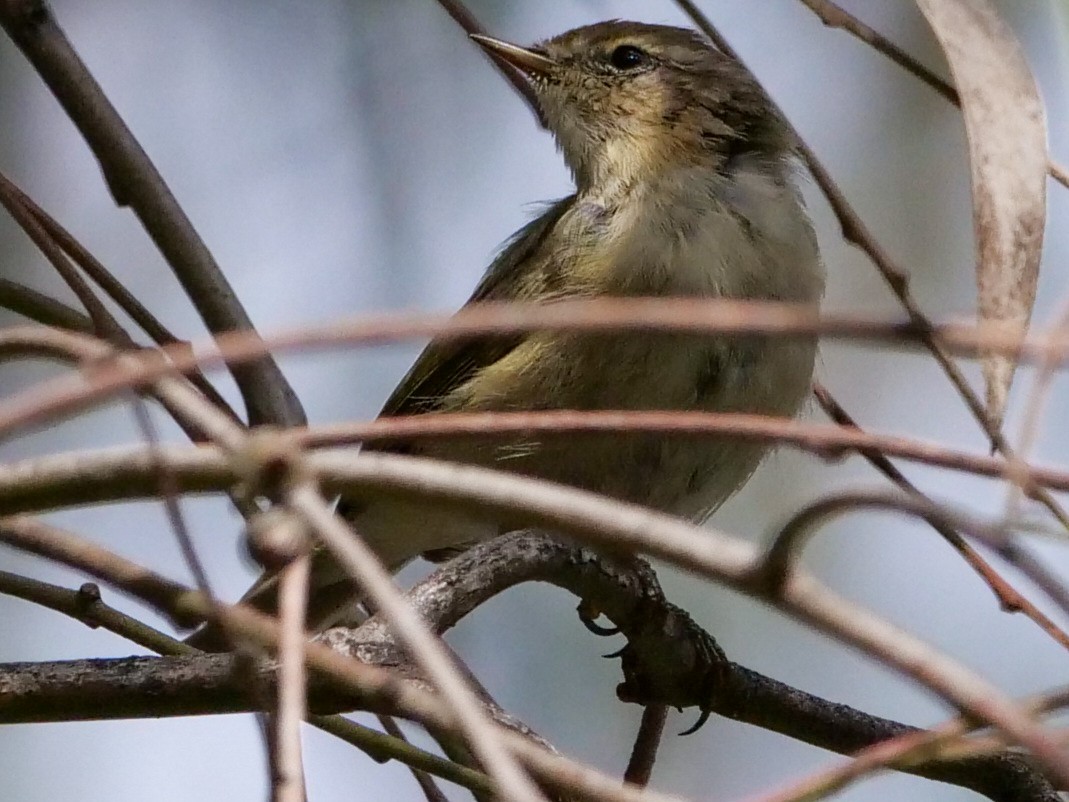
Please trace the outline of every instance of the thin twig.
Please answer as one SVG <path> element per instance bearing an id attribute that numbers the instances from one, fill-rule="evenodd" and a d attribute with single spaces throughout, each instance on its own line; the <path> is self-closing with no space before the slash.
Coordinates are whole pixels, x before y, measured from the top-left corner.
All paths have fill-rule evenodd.
<path id="1" fill-rule="evenodd" d="M 311 716 L 308 721 L 318 728 L 372 755 L 377 754 L 401 761 L 418 776 L 435 776 L 481 794 L 492 794 L 493 786 L 489 778 L 483 773 L 438 756 L 414 746 L 406 740 L 401 740 L 402 735 L 384 734 L 338 715 L 332 716 Z M 420 785 L 427 794 L 426 786 L 421 781 Z M 387 721 L 394 722 L 388 717 L 382 717 Z M 428 800 L 433 798 L 427 793 Z"/>
<path id="2" fill-rule="evenodd" d="M 646 787 L 649 783 L 656 760 L 658 749 L 662 739 L 667 718 L 668 708 L 664 705 L 652 704 L 644 706 L 640 725 L 624 776 L 625 782 L 640 787 Z"/>
<path id="3" fill-rule="evenodd" d="M 0 570 L 0 593 L 42 606 L 71 617 L 91 627 L 100 627 L 158 654 L 175 656 L 197 654 L 198 650 L 183 641 L 166 634 L 108 605 L 101 600 L 99 589 L 94 583 L 86 583 L 77 591 Z M 324 731 L 343 739 L 381 761 L 395 759 L 421 773 L 431 774 L 481 793 L 490 791 L 489 779 L 482 773 L 440 757 L 410 744 L 404 740 L 372 730 L 338 716 L 320 716 L 308 717 L 309 723 Z"/>
<path id="4" fill-rule="evenodd" d="M 522 73 L 503 60 L 491 57 L 485 49 L 478 48 L 487 56 L 498 71 L 509 83 L 530 109 L 541 127 L 546 128 L 545 119 L 532 88 Z M 486 30 L 460 0 L 438 0 L 439 4 L 468 35 L 474 34 L 485 35 Z"/>
<path id="5" fill-rule="evenodd" d="M 93 450 L 84 450 L 26 459 L 0 466 L 0 514 L 8 515 L 42 511 L 67 506 L 154 498 L 159 491 L 156 476 L 157 464 L 152 454 L 142 446 L 124 446 Z M 182 493 L 224 492 L 247 476 L 226 463 L 224 452 L 209 446 L 163 445 L 160 451 L 172 471 Z M 1029 479 L 1039 485 L 1062 491 L 1069 491 L 1069 471 L 1042 467 L 1030 469 Z M 973 456 L 971 471 L 979 475 L 998 476 L 1005 470 L 1005 460 L 993 457 Z M 308 454 L 310 459 L 333 464 L 332 460 L 352 456 L 354 451 L 327 450 Z M 343 484 L 329 479 L 331 492 L 338 492 Z M 843 432 L 844 439 L 849 438 L 850 432 Z"/>
<path id="6" fill-rule="evenodd" d="M 913 767 L 940 761 L 957 759 L 973 753 L 969 748 L 976 742 L 963 740 L 963 736 L 976 729 L 976 724 L 960 717 L 923 731 L 911 731 L 867 747 L 856 753 L 849 762 L 817 772 L 776 793 L 761 796 L 758 802 L 805 802 L 828 797 L 843 790 L 850 785 L 885 768 L 891 768 L 908 771 Z M 1063 691 L 1030 700 L 1020 705 L 1034 715 L 1040 715 L 1066 702 Z"/>
<path id="7" fill-rule="evenodd" d="M 206 570 L 197 552 L 190 532 L 180 507 L 178 485 L 174 477 L 161 453 L 159 436 L 147 407 L 139 397 L 135 396 L 130 400 L 136 421 L 155 464 L 158 485 L 157 494 L 164 508 L 171 530 L 174 535 L 184 559 L 193 576 L 195 584 L 200 591 L 211 599 L 213 595 Z"/>
<path id="8" fill-rule="evenodd" d="M 371 500 L 383 492 L 401 500 L 408 498 L 432 499 L 468 510 L 504 514 L 511 521 L 570 534 L 601 547 L 646 553 L 750 594 L 761 595 L 751 574 L 759 558 L 747 544 L 645 509 L 569 488 L 480 468 L 442 464 L 428 459 L 389 454 L 326 452 L 306 455 L 304 465 L 319 478 L 325 492 L 355 495 Z M 1027 746 L 1058 781 L 1069 783 L 1069 768 L 1059 747 L 994 687 L 915 638 L 832 593 L 809 577 L 794 571 L 772 605 L 853 646 L 925 685 L 962 709 L 1006 731 L 1015 740 Z M 195 473 L 218 484 L 235 480 L 226 458 L 200 447 L 194 457 Z M 184 465 L 172 459 L 176 476 L 181 476 Z"/>
<path id="9" fill-rule="evenodd" d="M 129 335 L 89 286 L 38 219 L 25 204 L 25 197 L 18 188 L 0 173 L 0 202 L 49 261 L 63 280 L 80 301 L 88 314 L 94 332 L 102 340 L 109 343 L 121 351 L 136 350 L 137 346 Z M 194 440 L 200 439 L 201 433 L 164 399 L 160 401 L 179 425 Z M 110 348 L 98 354 L 102 358 L 110 354 Z"/>
<path id="10" fill-rule="evenodd" d="M 273 650 L 277 650 L 280 630 L 275 619 L 241 606 L 213 605 L 202 594 L 167 579 L 102 548 L 37 521 L 6 519 L 0 525 L 0 539 L 9 545 L 59 562 L 120 587 L 184 624 L 212 620 Z M 324 646 L 311 642 L 304 644 L 306 663 L 330 681 L 361 695 L 372 708 L 400 711 L 419 722 L 448 732 L 456 728 L 456 718 L 437 696 L 416 688 L 390 672 L 349 659 Z M 496 729 L 497 743 L 519 757 L 549 787 L 575 792 L 577 798 L 610 802 L 679 802 L 676 798 L 647 791 L 640 795 L 597 771 L 553 755 L 526 738 L 503 729 Z"/>
<path id="11" fill-rule="evenodd" d="M 111 193 L 118 205 L 131 207 L 175 273 L 210 331 L 214 334 L 236 330 L 254 332 L 252 323 L 222 271 L 156 168 L 74 50 L 46 4 L 21 0 L 0 1 L 0 24 L 31 63 L 77 127 L 98 160 Z M 246 365 L 235 367 L 233 373 L 248 410 L 250 424 L 296 425 L 306 421 L 298 399 L 269 354 Z"/>
<path id="12" fill-rule="evenodd" d="M 448 799 L 436 783 L 432 775 L 410 765 L 409 767 L 412 774 L 428 802 L 448 802 Z M 396 739 L 408 743 L 407 739 L 397 722 L 390 716 L 381 715 L 377 717 L 386 734 Z M 491 792 L 488 787 L 485 792 Z M 459 765 L 454 763 L 450 765 Z"/>
<path id="13" fill-rule="evenodd" d="M 7 309 L 40 324 L 88 335 L 93 334 L 93 322 L 86 315 L 47 295 L 17 282 L 0 277 L 0 308 Z"/>
<path id="14" fill-rule="evenodd" d="M 71 617 L 93 628 L 101 627 L 158 654 L 185 655 L 198 653 L 196 649 L 106 604 L 101 600 L 99 588 L 91 583 L 86 583 L 77 591 L 0 570 L 0 594 L 10 595 L 48 608 Z"/>
<path id="15" fill-rule="evenodd" d="M 498 559 L 492 582 L 474 578 L 471 566 L 445 566 L 439 579 L 428 579 L 426 593 L 413 588 L 412 601 L 440 630 L 479 602 L 468 597 L 473 590 L 484 599 L 534 573 L 570 589 L 573 580 L 582 595 L 589 590 L 613 612 L 613 620 L 651 635 L 648 587 L 641 581 L 635 584 L 606 561 L 592 576 L 590 555 L 583 549 L 527 533 L 504 538 L 499 541 L 521 547 L 504 565 Z M 234 664 L 205 656 L 176 669 L 193 694 L 160 701 L 161 681 L 153 670 L 169 671 L 156 661 L 141 659 L 66 663 L 50 681 L 57 689 L 73 681 L 82 694 L 60 691 L 69 717 L 96 718 L 114 708 L 109 704 L 102 710 L 98 692 L 109 690 L 124 700 L 128 715 L 154 715 L 167 715 L 246 710 L 257 701 L 249 696 L 246 679 L 238 681 L 236 697 L 220 686 L 234 687 Z M 905 731 L 905 726 L 814 698 L 736 665 L 721 692 L 718 713 L 843 752 L 851 752 Z M 184 594 L 179 586 L 103 550 L 47 527 L 25 522 L 4 521 L 0 531 L 23 547 L 114 583 L 170 613 L 180 610 L 231 616 L 233 625 L 266 645 L 277 642 L 277 627 L 268 618 L 237 609 L 209 607 L 198 593 Z M 1054 800 L 1050 790 L 1023 760 L 997 759 L 911 767 L 914 773 L 982 791 L 995 799 Z M 554 788 L 577 787 L 576 798 L 653 800 L 662 796 L 610 784 L 602 777 L 561 760 L 533 755 L 532 742 L 507 735 L 504 741 Z M 371 699 L 391 700 L 390 710 L 438 728 L 441 720 L 422 696 L 401 693 L 394 679 L 372 697 L 344 697 L 332 703 L 338 709 L 380 709 Z M 370 693 L 381 674 L 338 661 L 338 655 L 312 646 L 308 653 L 311 663 L 347 685 Z M 649 644 L 662 656 L 673 654 L 683 630 L 665 621 L 666 629 Z M 494 553 L 496 544 L 484 544 L 464 554 L 458 562 L 485 565 L 485 555 Z M 42 720 L 40 715 L 54 717 L 46 702 L 46 710 L 36 705 L 20 714 L 9 708 L 7 720 Z M 93 669 L 99 691 L 87 694 L 78 675 Z M 688 635 L 674 664 L 693 660 L 692 644 Z M 435 583 L 444 583 L 454 599 L 443 607 Z M 114 666 L 114 684 L 100 679 L 106 664 Z M 382 633 L 369 633 L 371 643 L 383 645 Z M 573 567 L 569 573 L 555 570 L 563 559 Z M 589 581 L 606 570 L 605 579 L 592 588 Z M 212 676 L 202 674 L 192 665 L 203 665 Z M 695 683 L 687 682 L 688 693 L 695 694 Z M 601 795 L 590 793 L 592 786 L 601 786 Z M 386 663 L 396 667 L 396 658 L 386 656 Z M 535 563 L 525 556 L 532 545 Z M 141 701 L 128 705 L 134 692 Z M 131 685 L 133 670 L 141 677 Z M 215 695 L 206 700 L 206 686 Z M 1006 796 L 1014 787 L 1020 794 Z M 334 690 L 329 683 L 320 690 Z"/>
<path id="16" fill-rule="evenodd" d="M 1023 613 L 1054 640 L 1064 646 L 1069 643 L 1069 635 L 1033 603 L 1006 580 L 963 539 L 959 533 L 938 518 L 927 516 L 925 521 L 948 542 L 989 586 L 1005 611 Z M 904 490 L 926 503 L 935 504 L 913 484 L 887 457 L 887 452 L 874 449 L 863 449 L 860 453 L 879 471 Z M 822 385 L 814 383 L 814 393 L 819 403 L 832 420 L 841 425 L 861 430 L 857 423 Z M 1020 472 L 1028 470 L 1028 465 L 1018 462 L 1007 461 L 1007 470 L 1017 471 L 1011 486 L 1017 488 L 1030 486 L 1028 478 Z M 1031 573 L 1038 575 L 1043 573 L 1030 564 Z M 1058 583 L 1048 583 L 1048 592 L 1056 587 Z"/>
<path id="17" fill-rule="evenodd" d="M 23 205 L 21 194 L 7 178 L 0 173 L 0 203 L 29 237 L 36 247 L 41 251 L 87 312 L 97 336 L 121 348 L 133 348 L 133 343 L 125 331 L 98 298 L 30 210 Z"/>
<path id="18" fill-rule="evenodd" d="M 42 422 L 59 413 L 84 407 L 124 388 L 140 386 L 169 373 L 180 373 L 195 367 L 254 359 L 270 347 L 278 352 L 329 345 L 369 343 L 427 335 L 449 338 L 520 332 L 538 328 L 594 332 L 629 331 L 670 331 L 682 333 L 761 333 L 786 336 L 815 334 L 896 342 L 923 335 L 909 325 L 852 318 L 819 317 L 788 304 L 713 300 L 699 301 L 680 299 L 611 299 L 540 304 L 520 303 L 475 305 L 453 316 L 433 315 L 386 316 L 279 333 L 265 340 L 261 335 L 236 332 L 218 337 L 218 341 L 201 349 L 160 349 L 167 357 L 161 361 L 158 354 L 123 354 L 121 367 L 115 359 L 100 362 L 89 377 L 61 377 L 49 380 L 0 404 L 0 436 L 19 425 Z M 1069 351 L 1069 339 L 1051 336 L 1018 338 L 1001 328 L 982 325 L 945 325 L 936 328 L 943 340 L 965 353 L 990 352 L 1013 354 L 1023 360 L 1056 354 L 1061 362 Z M 3 334 L 8 341 L 40 335 L 15 328 Z"/>
<path id="19" fill-rule="evenodd" d="M 800 420 L 733 412 L 645 411 L 590 411 L 552 410 L 532 412 L 437 413 L 433 415 L 412 415 L 314 427 L 289 433 L 295 443 L 312 448 L 325 448 L 364 443 L 406 443 L 458 438 L 490 441 L 535 433 L 542 437 L 567 437 L 580 434 L 610 433 L 617 437 L 653 433 L 667 437 L 692 438 L 696 437 L 725 438 L 793 447 L 823 457 L 855 451 L 872 460 L 889 455 L 923 464 L 989 477 L 1001 477 L 1010 465 L 1004 458 L 958 451 L 938 443 L 862 430 L 851 424 L 832 426 Z M 1061 490 L 1069 472 L 1026 464 L 1024 479 Z"/>
<path id="20" fill-rule="evenodd" d="M 799 0 L 807 7 L 827 26 L 844 30 L 885 56 L 935 91 L 947 101 L 960 108 L 960 95 L 954 87 L 893 42 L 835 3 L 830 0 Z M 1056 181 L 1069 188 L 1069 173 L 1053 159 L 1049 159 L 1048 172 Z"/>
<path id="21" fill-rule="evenodd" d="M 947 351 L 947 344 L 940 338 L 911 292 L 909 274 L 893 261 L 871 233 L 814 152 L 791 125 L 799 152 L 837 217 L 845 240 L 861 249 L 868 256 L 888 285 L 915 326 L 930 333 L 922 340 L 994 447 L 1012 460 L 1014 452 L 995 421 L 989 416 L 983 402 L 970 385 L 966 377 Z M 691 0 L 674 0 L 677 4 L 710 39 L 723 52 L 741 63 L 739 56 L 711 22 Z M 1069 515 L 1051 494 L 1041 490 L 1034 497 L 1047 508 L 1065 529 L 1069 531 Z M 782 119 L 788 119 L 773 102 Z"/>
<path id="22" fill-rule="evenodd" d="M 158 345 L 183 345 L 182 341 L 173 334 L 67 230 L 37 204 L 15 184 L 0 173 L 0 184 L 37 222 L 44 231 L 81 269 L 96 284 Z M 210 401 L 237 421 L 238 416 L 211 383 L 200 372 L 189 374 L 188 378 Z"/>

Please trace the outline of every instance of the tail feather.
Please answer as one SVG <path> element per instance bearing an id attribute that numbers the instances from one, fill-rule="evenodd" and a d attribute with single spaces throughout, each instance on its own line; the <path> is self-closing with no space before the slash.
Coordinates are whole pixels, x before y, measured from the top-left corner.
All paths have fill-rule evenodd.
<path id="1" fill-rule="evenodd" d="M 481 540 L 494 535 L 494 527 L 486 523 L 476 522 L 436 506 L 392 502 L 375 504 L 361 511 L 353 523 L 360 535 L 390 571 L 394 573 L 423 552 Z M 317 632 L 336 624 L 355 608 L 360 601 L 357 588 L 327 550 L 319 547 L 312 555 L 306 628 L 309 632 Z M 263 575 L 239 601 L 265 614 L 278 615 L 278 573 Z M 186 643 L 204 651 L 222 652 L 232 649 L 231 640 L 218 625 L 209 623 L 188 637 Z"/>

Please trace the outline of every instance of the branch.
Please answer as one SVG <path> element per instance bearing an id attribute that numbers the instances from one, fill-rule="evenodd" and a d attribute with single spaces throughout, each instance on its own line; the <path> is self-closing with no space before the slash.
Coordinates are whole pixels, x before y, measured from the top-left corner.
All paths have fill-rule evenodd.
<path id="1" fill-rule="evenodd" d="M 0 524 L 0 538 L 3 542 L 85 572 L 122 589 L 171 617 L 179 626 L 188 627 L 207 620 L 234 631 L 273 652 L 278 650 L 280 631 L 274 619 L 241 606 L 231 606 L 215 603 L 204 595 L 165 578 L 104 549 L 36 521 L 10 519 Z M 397 714 L 444 733 L 456 728 L 454 713 L 408 670 L 409 663 L 395 647 L 370 644 L 357 663 L 315 642 L 304 644 L 304 657 L 310 669 L 322 677 L 333 694 L 350 697 L 347 710 L 359 700 L 359 708 Z M 670 797 L 650 792 L 641 795 L 595 771 L 560 758 L 531 741 L 529 735 L 500 730 L 497 737 L 541 781 L 574 794 L 580 799 L 620 802 L 670 802 Z M 222 665 L 213 674 L 216 684 L 205 687 L 207 693 L 220 693 Z M 260 687 L 244 674 L 243 691 Z M 515 726 L 512 719 L 501 711 L 495 718 Z M 370 663 L 391 665 L 389 672 Z M 194 700 L 189 703 L 194 707 L 202 704 Z M 206 655 L 209 659 L 226 655 Z"/>
<path id="2" fill-rule="evenodd" d="M 165 327 L 101 263 L 64 228 L 9 179 L 0 174 L 0 183 L 5 191 L 25 212 L 23 227 L 50 261 L 56 263 L 52 252 L 56 245 L 128 315 L 159 345 L 182 346 L 182 342 Z M 190 381 L 216 406 L 237 421 L 238 417 L 215 388 L 198 371 L 187 374 Z M 77 326 L 49 323 L 60 328 L 87 333 L 93 333 Z M 126 336 L 116 345 L 137 347 L 130 337 Z M 38 241 L 43 237 L 47 238 L 42 244 Z M 17 219 L 23 215 L 13 214 Z"/>
<path id="3" fill-rule="evenodd" d="M 8 279 L 0 278 L 0 306 L 41 324 L 87 335 L 93 335 L 93 323 L 86 315 L 47 295 L 22 284 Z"/>
<path id="4" fill-rule="evenodd" d="M 103 602 L 97 585 L 88 582 L 76 591 L 7 572 L 0 571 L 0 593 L 23 599 L 69 616 L 93 628 L 101 627 L 161 655 L 186 656 L 200 654 L 198 650 L 117 610 Z M 431 774 L 479 792 L 486 792 L 490 787 L 489 779 L 482 773 L 465 767 L 416 747 L 403 740 L 355 723 L 338 716 L 312 715 L 307 718 L 312 725 L 348 742 L 381 763 L 396 759 L 416 771 Z M 264 696 L 256 695 L 258 701 Z"/>
<path id="5" fill-rule="evenodd" d="M 254 333 L 252 323 L 226 278 L 155 167 L 70 44 L 43 0 L 3 0 L 0 4 L 0 25 L 33 65 L 85 139 L 98 161 L 117 205 L 131 207 L 175 273 L 209 330 L 214 334 L 237 330 Z M 235 367 L 232 372 L 244 399 L 252 425 L 267 423 L 294 425 L 306 421 L 300 403 L 272 358 L 265 354 L 245 366 Z"/>
<path id="6" fill-rule="evenodd" d="M 605 612 L 630 640 L 624 658 L 627 678 L 620 695 L 641 689 L 649 698 L 673 705 L 710 705 L 717 713 L 845 754 L 911 732 L 915 729 L 815 697 L 727 661 L 715 649 L 709 650 L 710 638 L 680 610 L 665 600 L 648 565 L 629 560 L 621 564 L 597 556 L 591 551 L 532 533 L 520 533 L 479 545 L 445 566 L 407 594 L 414 607 L 440 634 L 495 594 L 524 581 L 546 581 L 564 587 Z M 214 655 L 151 663 L 143 658 L 108 661 L 68 661 L 52 664 L 0 666 L 0 683 L 12 689 L 0 711 L 2 721 L 48 720 L 64 708 L 77 718 L 98 718 L 121 696 L 124 714 L 139 717 L 254 710 L 275 696 L 277 677 L 272 662 L 238 672 L 231 656 Z M 989 757 L 911 765 L 908 770 L 922 776 L 971 788 L 998 800 L 1052 800 L 1057 798 L 1025 761 L 1004 754 Z M 319 639 L 339 652 L 392 671 L 418 687 L 424 679 L 398 648 L 396 637 L 379 617 L 355 629 L 333 629 Z M 318 712 L 363 709 L 404 714 L 404 710 L 371 706 L 363 696 L 342 693 L 336 686 L 313 679 L 309 689 L 309 704 Z M 714 695 L 709 695 L 708 676 L 718 677 Z"/>
<path id="7" fill-rule="evenodd" d="M 457 729 L 465 738 L 473 754 L 494 780 L 499 797 L 534 802 L 545 799 L 508 752 L 500 745 L 483 714 L 475 693 L 464 680 L 443 644 L 427 628 L 416 612 L 409 606 L 370 547 L 354 534 L 346 522 L 332 513 L 331 508 L 303 472 L 303 465 L 288 466 L 295 474 L 284 493 L 286 506 L 306 522 L 374 607 L 389 621 L 413 660 L 427 675 L 434 687 L 449 704 L 457 721 Z"/>
<path id="8" fill-rule="evenodd" d="M 433 460 L 389 454 L 327 453 L 307 455 L 306 468 L 318 476 L 325 492 L 358 495 L 372 502 L 376 497 L 419 498 L 481 514 L 504 513 L 515 523 L 564 532 L 609 550 L 624 549 L 657 557 L 746 593 L 762 598 L 763 588 L 754 579 L 759 560 L 753 548 L 737 540 L 686 524 L 675 518 L 574 489 L 479 468 L 439 463 Z M 957 707 L 995 725 L 1032 750 L 1054 776 L 1069 783 L 1069 775 L 1059 747 L 994 687 L 917 639 L 830 592 L 803 572 L 793 572 L 777 598 L 767 600 L 783 611 L 860 650 L 928 687 Z M 236 478 L 226 459 L 212 449 L 184 453 L 185 465 L 167 458 L 177 480 L 193 484 L 228 483 Z M 121 460 L 112 467 L 137 482 Z M 12 536 L 5 525 L 2 538 L 9 542 Z"/>

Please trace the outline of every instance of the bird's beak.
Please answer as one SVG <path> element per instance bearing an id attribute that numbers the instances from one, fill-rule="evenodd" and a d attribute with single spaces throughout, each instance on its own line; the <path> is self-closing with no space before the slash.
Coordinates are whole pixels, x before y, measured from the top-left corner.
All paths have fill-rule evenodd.
<path id="1" fill-rule="evenodd" d="M 556 61 L 535 51 L 480 34 L 470 34 L 470 38 L 478 44 L 491 55 L 499 58 L 527 75 L 534 76 L 545 76 L 556 66 Z"/>

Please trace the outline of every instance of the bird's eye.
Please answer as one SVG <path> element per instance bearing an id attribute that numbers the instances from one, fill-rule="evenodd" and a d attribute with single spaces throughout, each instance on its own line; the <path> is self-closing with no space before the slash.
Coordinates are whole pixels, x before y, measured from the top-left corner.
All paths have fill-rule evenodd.
<path id="1" fill-rule="evenodd" d="M 613 67 L 622 71 L 634 69 L 646 63 L 649 57 L 644 51 L 639 48 L 632 45 L 620 45 L 614 49 L 610 55 L 610 62 Z"/>

